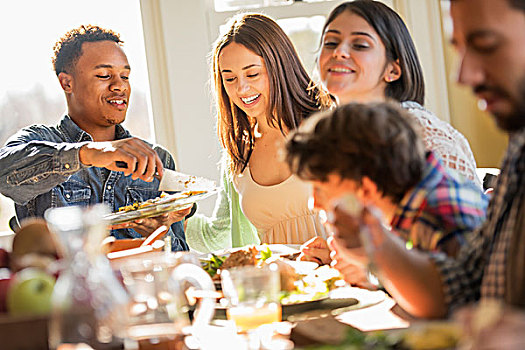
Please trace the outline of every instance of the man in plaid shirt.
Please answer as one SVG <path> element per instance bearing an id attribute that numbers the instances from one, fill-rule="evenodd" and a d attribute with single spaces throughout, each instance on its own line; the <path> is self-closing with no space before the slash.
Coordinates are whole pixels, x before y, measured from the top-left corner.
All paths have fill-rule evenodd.
<path id="1" fill-rule="evenodd" d="M 499 127 L 509 134 L 509 145 L 501 168 L 501 172 L 488 211 L 486 222 L 469 239 L 455 258 L 440 254 L 432 254 L 406 250 L 403 243 L 386 233 L 370 210 L 364 209 L 359 217 L 349 215 L 339 208 L 335 209 L 333 222 L 337 232 L 336 242 L 347 258 L 362 259 L 363 252 L 356 223 L 361 222 L 368 227 L 367 240 L 373 244 L 369 260 L 377 270 L 385 287 L 402 307 L 414 315 L 422 317 L 441 317 L 467 303 L 481 299 L 485 301 L 496 301 L 512 307 L 499 322 L 501 334 L 513 328 L 513 336 L 509 338 L 517 348 L 524 343 L 525 313 L 517 310 L 525 305 L 525 89 L 525 0 L 451 0 L 451 10 L 454 26 L 453 43 L 458 50 L 461 60 L 458 82 L 471 86 L 474 92 L 494 117 Z M 503 341 L 495 336 L 486 339 L 480 334 L 479 345 L 490 346 L 492 340 Z M 501 342 L 497 347 L 505 346 Z"/>

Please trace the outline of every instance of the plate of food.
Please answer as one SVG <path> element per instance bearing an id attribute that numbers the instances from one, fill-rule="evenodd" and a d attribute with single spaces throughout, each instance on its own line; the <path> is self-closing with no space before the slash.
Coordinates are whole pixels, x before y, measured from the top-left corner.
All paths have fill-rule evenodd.
<path id="1" fill-rule="evenodd" d="M 221 289 L 220 275 L 223 270 L 244 266 L 260 266 L 273 263 L 278 265 L 281 278 L 281 285 L 280 302 L 283 308 L 283 315 L 288 315 L 313 309 L 320 306 L 322 302 L 329 299 L 329 291 L 337 286 L 336 280 L 343 282 L 338 272 L 328 266 L 318 267 L 317 263 L 287 260 L 278 254 L 274 255 L 271 249 L 272 245 L 261 245 L 259 246 L 250 246 L 239 249 L 235 249 L 229 253 L 218 252 L 201 258 L 202 267 L 208 272 L 214 281 L 217 289 Z M 226 304 L 219 303 L 216 309 L 219 317 L 225 316 Z M 287 254 L 290 252 L 274 249 L 278 252 Z M 326 273 L 329 269 L 334 273 Z M 354 299 L 353 303 L 358 303 Z"/>
<path id="2" fill-rule="evenodd" d="M 199 191 L 188 191 L 171 194 L 163 192 L 159 197 L 141 202 L 136 202 L 126 206 L 121 207 L 118 211 L 107 215 L 104 218 L 110 222 L 110 224 L 118 224 L 144 218 L 157 216 L 169 212 L 181 210 L 188 208 L 195 202 L 209 197 L 217 192 L 216 188 L 211 190 Z"/>
<path id="3" fill-rule="evenodd" d="M 364 332 L 333 319 L 314 320 L 315 319 L 298 322 L 291 332 L 290 337 L 298 349 L 308 348 L 312 350 L 317 349 L 373 349 L 396 350 L 452 350 L 459 346 L 464 335 L 460 324 L 450 321 L 419 321 L 414 323 L 408 328 L 404 329 L 384 330 Z"/>
<path id="4" fill-rule="evenodd" d="M 274 257 L 281 257 L 287 260 L 294 260 L 300 253 L 300 245 L 286 244 L 262 244 L 260 245 L 253 245 L 245 247 L 228 248 L 211 252 L 212 253 L 197 253 L 200 258 L 205 260 L 211 258 L 212 256 L 225 257 L 229 256 L 232 253 L 239 251 L 246 250 L 250 247 L 254 247 L 257 253 L 256 257 L 260 258 L 262 250 Z"/>

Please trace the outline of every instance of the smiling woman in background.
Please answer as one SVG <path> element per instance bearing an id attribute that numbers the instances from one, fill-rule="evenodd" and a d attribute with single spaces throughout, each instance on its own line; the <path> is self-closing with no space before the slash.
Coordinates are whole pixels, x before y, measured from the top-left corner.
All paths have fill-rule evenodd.
<path id="1" fill-rule="evenodd" d="M 276 22 L 266 16 L 258 14 L 242 14 L 233 18 L 228 26 L 229 30 L 216 41 L 212 54 L 212 74 L 215 90 L 218 116 L 217 125 L 218 134 L 224 153 L 222 164 L 222 186 L 212 218 L 196 215 L 187 221 L 186 234 L 190 247 L 199 251 L 207 251 L 261 242 L 268 243 L 301 243 L 312 237 L 325 233 L 317 215 L 309 209 L 307 203 L 310 193 L 309 185 L 293 175 L 280 154 L 288 132 L 298 127 L 302 120 L 312 113 L 331 106 L 332 102 L 328 95 L 312 84 L 290 40 Z"/>
<path id="2" fill-rule="evenodd" d="M 367 0 L 358 0 L 343 3 L 335 8 L 328 16 L 324 26 L 318 65 L 321 81 L 330 93 L 337 97 L 339 104 L 354 102 L 380 102 L 390 99 L 400 102 L 402 107 L 406 108 L 415 121 L 422 129 L 422 136 L 427 150 L 431 150 L 440 157 L 445 166 L 453 172 L 480 185 L 475 171 L 476 163 L 466 138 L 449 124 L 441 120 L 423 107 L 425 90 L 423 74 L 414 44 L 406 27 L 399 15 L 383 3 Z"/>

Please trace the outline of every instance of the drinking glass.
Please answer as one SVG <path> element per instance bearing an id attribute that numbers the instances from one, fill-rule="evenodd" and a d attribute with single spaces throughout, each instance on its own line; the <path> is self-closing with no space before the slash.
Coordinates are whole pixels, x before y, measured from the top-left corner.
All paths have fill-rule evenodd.
<path id="1" fill-rule="evenodd" d="M 223 271 L 221 275 L 222 290 L 228 301 L 227 318 L 234 321 L 239 332 L 245 332 L 256 328 L 264 324 L 281 321 L 281 306 L 278 299 L 280 290 L 280 275 L 276 264 L 271 264 L 263 267 L 249 266 L 239 267 Z"/>
<path id="2" fill-rule="evenodd" d="M 184 329 L 191 325 L 187 313 L 189 307 L 184 293 L 189 284 L 197 290 L 215 292 L 213 281 L 205 271 L 191 261 L 191 253 L 170 253 L 160 252 L 147 258 L 140 258 L 128 260 L 120 267 L 124 283 L 130 293 L 132 299 L 128 312 L 130 321 L 127 330 L 127 337 L 136 341 L 140 350 L 164 349 L 169 350 L 183 348 Z M 201 299 L 194 318 L 193 327 L 200 327 L 208 324 L 214 315 L 215 299 L 205 297 Z"/>

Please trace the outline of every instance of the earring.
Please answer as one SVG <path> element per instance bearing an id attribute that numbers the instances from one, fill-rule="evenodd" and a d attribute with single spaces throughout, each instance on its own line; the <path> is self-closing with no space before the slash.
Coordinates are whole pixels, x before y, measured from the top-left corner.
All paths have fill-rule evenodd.
<path id="1" fill-rule="evenodd" d="M 392 82 L 392 78 L 391 77 L 387 77 L 386 76 L 385 81 L 388 83 Z"/>

